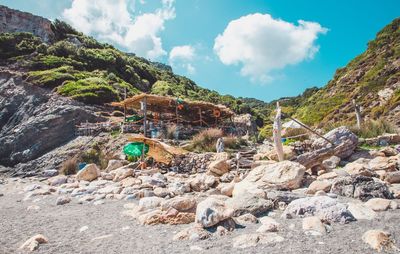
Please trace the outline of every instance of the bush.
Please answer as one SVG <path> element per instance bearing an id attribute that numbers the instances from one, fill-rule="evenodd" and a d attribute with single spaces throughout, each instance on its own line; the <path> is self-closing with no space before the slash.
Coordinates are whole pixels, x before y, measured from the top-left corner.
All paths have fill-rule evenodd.
<path id="1" fill-rule="evenodd" d="M 223 133 L 221 129 L 214 128 L 210 128 L 200 132 L 192 138 L 191 145 L 190 145 L 189 149 L 193 151 L 200 152 L 215 152 L 216 150 L 216 144 L 217 140 L 223 136 Z"/>
<path id="2" fill-rule="evenodd" d="M 108 82 L 101 78 L 87 78 L 82 80 L 74 81 L 66 81 L 62 86 L 57 89 L 57 92 L 62 95 L 71 97 L 77 100 L 82 101 L 86 103 L 93 104 L 102 104 L 107 103 L 113 101 L 119 100 L 119 96 L 113 87 L 107 83 Z"/>
<path id="3" fill-rule="evenodd" d="M 68 35 L 80 35 L 80 33 L 78 32 L 67 23 L 63 21 L 57 19 L 51 24 L 51 28 L 55 35 L 55 39 L 58 40 L 62 40 L 68 37 Z"/>
<path id="4" fill-rule="evenodd" d="M 61 85 L 64 81 L 71 80 L 75 80 L 74 76 L 69 73 L 73 73 L 73 68 L 70 66 L 66 66 L 58 68 L 41 71 L 33 71 L 28 73 L 28 81 L 32 82 L 33 84 L 38 85 L 44 87 L 48 87 L 53 88 Z"/>
<path id="5" fill-rule="evenodd" d="M 228 137 L 224 137 L 224 143 L 225 149 L 233 149 L 231 150 L 239 149 L 243 146 L 246 146 L 247 144 L 246 140 L 233 136 L 226 136 Z"/>
<path id="6" fill-rule="evenodd" d="M 396 126 L 389 122 L 383 119 L 379 119 L 377 120 L 370 120 L 363 122 L 360 129 L 354 126 L 350 128 L 358 137 L 365 138 L 369 138 L 376 137 L 383 134 L 388 133 L 398 133 L 399 131 Z"/>
<path id="7" fill-rule="evenodd" d="M 168 125 L 166 129 L 166 137 L 164 138 L 169 139 L 175 139 L 176 131 L 177 133 L 178 128 L 176 124 L 171 124 L 173 125 Z"/>
<path id="8" fill-rule="evenodd" d="M 78 164 L 76 159 L 75 158 L 71 158 L 63 162 L 59 171 L 60 174 L 67 175 L 72 175 L 76 173 L 77 171 Z"/>
<path id="9" fill-rule="evenodd" d="M 73 44 L 71 42 L 65 41 L 60 41 L 50 46 L 47 50 L 48 54 L 49 54 L 61 57 L 66 57 L 73 56 L 75 55 L 77 51 L 77 47 Z"/>
<path id="10" fill-rule="evenodd" d="M 28 62 L 27 67 L 30 67 L 31 69 L 38 70 L 44 70 L 66 66 L 72 66 L 77 69 L 82 69 L 84 66 L 84 64 L 80 62 L 74 60 L 70 58 L 61 57 L 52 55 L 39 55 Z"/>
<path id="11" fill-rule="evenodd" d="M 30 54 L 36 51 L 36 49 L 42 42 L 40 38 L 36 37 L 30 33 L 2 33 L 0 36 L 0 58 L 5 59 L 17 56 Z"/>
<path id="12" fill-rule="evenodd" d="M 102 149 L 99 145 L 95 144 L 94 144 L 91 149 L 88 150 L 81 154 L 81 161 L 89 164 L 92 163 L 93 163 L 99 166 L 101 168 L 99 169 L 104 169 L 107 167 L 108 163 L 108 161 L 105 155 L 102 151 Z"/>

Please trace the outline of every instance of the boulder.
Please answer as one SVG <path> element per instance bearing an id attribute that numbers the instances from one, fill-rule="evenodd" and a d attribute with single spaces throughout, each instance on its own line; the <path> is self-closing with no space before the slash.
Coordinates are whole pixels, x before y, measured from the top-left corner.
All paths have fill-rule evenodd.
<path id="1" fill-rule="evenodd" d="M 390 172 L 391 171 L 395 171 L 396 169 L 397 162 L 397 158 L 387 157 L 376 157 L 368 162 L 368 168 L 374 171 L 382 170 Z"/>
<path id="2" fill-rule="evenodd" d="M 395 201 L 386 199 L 378 198 L 371 198 L 373 199 L 369 199 L 365 204 L 366 207 L 368 207 L 374 211 L 385 211 L 389 209 L 397 209 L 397 204 Z"/>
<path id="3" fill-rule="evenodd" d="M 198 192 L 203 191 L 205 191 L 216 185 L 217 181 L 217 178 L 211 175 L 203 174 L 197 174 L 195 178 L 194 178 L 190 181 L 190 185 L 191 189 Z"/>
<path id="4" fill-rule="evenodd" d="M 229 172 L 230 168 L 230 165 L 228 164 L 226 159 L 220 159 L 210 163 L 208 167 L 208 173 L 213 175 L 220 176 L 221 176 L 226 173 Z"/>
<path id="5" fill-rule="evenodd" d="M 360 220 L 371 220 L 375 219 L 377 215 L 376 212 L 367 206 L 363 204 L 351 203 L 349 203 L 348 208 L 348 209 L 354 217 L 355 219 Z"/>
<path id="6" fill-rule="evenodd" d="M 234 211 L 233 216 L 237 217 L 238 216 L 248 213 L 250 213 L 254 215 L 258 215 L 263 213 L 269 210 L 273 209 L 274 205 L 272 201 L 264 199 L 252 194 L 247 193 L 245 194 L 240 196 L 236 196 L 225 201 L 226 206 Z"/>
<path id="7" fill-rule="evenodd" d="M 257 230 L 258 233 L 275 232 L 276 232 L 279 230 L 280 224 L 273 219 L 273 218 L 266 216 L 262 217 L 259 220 L 261 223 L 262 224 Z"/>
<path id="8" fill-rule="evenodd" d="M 382 230 L 369 230 L 363 234 L 362 239 L 365 243 L 366 243 L 373 249 L 379 252 L 383 250 L 386 251 L 391 251 L 397 249 L 394 243 L 394 239 L 391 236 L 391 234 Z"/>
<path id="9" fill-rule="evenodd" d="M 24 250 L 33 251 L 39 248 L 39 244 L 47 243 L 48 241 L 48 239 L 44 236 L 40 234 L 37 234 L 29 239 L 23 244 L 21 245 L 19 249 Z"/>
<path id="10" fill-rule="evenodd" d="M 382 182 L 376 181 L 373 178 L 364 176 L 349 176 L 347 177 L 339 177 L 335 179 L 332 185 L 331 189 L 331 193 L 343 196 L 360 199 L 361 201 L 366 201 L 372 198 L 381 198 L 392 199 L 393 195 L 386 184 Z"/>
<path id="11" fill-rule="evenodd" d="M 219 189 L 222 195 L 227 195 L 225 196 L 231 197 L 232 195 L 235 184 L 235 182 L 230 182 L 232 183 L 223 183 L 218 185 L 218 189 Z"/>
<path id="12" fill-rule="evenodd" d="M 365 162 L 364 159 L 359 159 L 351 163 L 346 164 L 346 166 L 342 169 L 350 175 L 355 176 L 360 175 L 370 177 L 376 177 L 378 176 L 374 171 L 370 170 L 368 166 L 368 162 Z"/>
<path id="13" fill-rule="evenodd" d="M 317 180 L 313 182 L 309 185 L 309 186 L 307 190 L 307 194 L 314 194 L 319 191 L 329 192 L 330 189 L 332 184 L 330 181 L 322 180 L 324 181 Z"/>
<path id="14" fill-rule="evenodd" d="M 52 177 L 48 179 L 48 182 L 50 186 L 57 186 L 62 184 L 67 183 L 68 179 L 68 177 L 64 175 L 58 175 L 53 177 Z"/>
<path id="15" fill-rule="evenodd" d="M 235 184 L 233 192 L 233 196 L 240 195 L 246 192 L 251 192 L 255 189 L 284 189 L 289 190 L 296 189 L 300 187 L 305 172 L 305 168 L 298 163 L 289 161 L 282 161 L 277 163 L 268 165 L 263 165 L 256 168 L 251 171 L 247 176 L 247 177 L 240 182 Z"/>
<path id="16" fill-rule="evenodd" d="M 338 156 L 331 156 L 331 157 L 323 161 L 322 160 L 322 165 L 325 169 L 330 170 L 331 170 L 337 167 L 339 164 L 341 160 Z"/>
<path id="17" fill-rule="evenodd" d="M 385 177 L 384 180 L 389 183 L 392 184 L 400 183 L 400 171 L 397 171 L 393 172 L 388 172 Z"/>
<path id="18" fill-rule="evenodd" d="M 345 223 L 356 220 L 354 218 L 348 210 L 347 205 L 340 203 L 335 199 L 331 198 L 327 196 L 316 196 L 298 199 L 291 202 L 287 207 L 281 217 L 287 218 L 291 218 L 303 216 L 306 217 L 312 216 L 316 216 L 322 220 L 330 222 L 334 222 Z"/>
<path id="19" fill-rule="evenodd" d="M 128 177 L 133 176 L 134 171 L 133 170 L 132 166 L 128 165 L 126 166 L 125 166 L 115 169 L 109 172 L 114 176 L 113 180 L 114 182 L 118 182 Z"/>
<path id="20" fill-rule="evenodd" d="M 200 224 L 205 228 L 213 226 L 217 224 L 222 221 L 232 217 L 234 210 L 227 208 L 223 201 L 214 197 L 209 197 L 202 201 L 197 205 L 196 212 L 196 216 L 195 221 Z"/>
<path id="21" fill-rule="evenodd" d="M 171 208 L 173 208 L 180 212 L 194 212 L 194 211 L 196 207 L 197 203 L 195 199 L 191 197 L 176 197 L 174 198 L 162 201 L 161 205 L 161 209 L 163 210 L 167 210 Z"/>
<path id="22" fill-rule="evenodd" d="M 86 166 L 77 173 L 76 178 L 77 180 L 92 181 L 100 177 L 100 169 L 94 164 L 87 164 Z"/>
<path id="23" fill-rule="evenodd" d="M 326 233 L 326 229 L 320 218 L 315 216 L 311 216 L 313 217 L 309 217 L 303 218 L 302 223 L 302 227 L 306 234 L 311 235 L 321 235 Z"/>
<path id="24" fill-rule="evenodd" d="M 105 172 L 109 172 L 115 170 L 115 169 L 123 167 L 125 165 L 125 161 L 121 160 L 117 160 L 111 159 L 113 160 L 109 160 L 108 164 L 105 170 Z"/>

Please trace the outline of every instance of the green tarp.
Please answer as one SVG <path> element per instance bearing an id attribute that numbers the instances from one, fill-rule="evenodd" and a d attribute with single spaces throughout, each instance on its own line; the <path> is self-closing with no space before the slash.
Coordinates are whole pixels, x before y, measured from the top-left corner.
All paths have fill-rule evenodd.
<path id="1" fill-rule="evenodd" d="M 144 143 L 140 142 L 132 142 L 134 143 L 130 143 L 124 146 L 123 151 L 126 155 L 136 157 L 141 156 L 143 149 L 143 147 Z M 145 154 L 147 154 L 149 150 L 149 145 L 145 144 L 144 150 Z"/>

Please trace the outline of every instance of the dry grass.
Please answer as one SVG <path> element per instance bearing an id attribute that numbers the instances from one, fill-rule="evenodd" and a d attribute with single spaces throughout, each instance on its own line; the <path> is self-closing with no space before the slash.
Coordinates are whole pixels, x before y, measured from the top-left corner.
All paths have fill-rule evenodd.
<path id="1" fill-rule="evenodd" d="M 376 120 L 369 120 L 362 123 L 361 128 L 362 129 L 358 129 L 355 125 L 349 128 L 359 137 L 364 138 L 369 138 L 376 137 L 383 134 L 388 133 L 398 133 L 399 131 L 397 127 L 393 124 L 389 122 L 384 119 L 378 119 Z"/>
<path id="2" fill-rule="evenodd" d="M 164 138 L 169 139 L 175 139 L 175 133 L 177 132 L 178 128 L 176 124 L 171 124 L 173 125 L 168 125 L 166 129 L 166 135 L 165 133 L 166 137 Z"/>
<path id="3" fill-rule="evenodd" d="M 242 145 L 243 146 L 246 146 L 247 144 L 246 140 L 239 138 L 235 136 L 226 136 L 228 137 L 224 137 L 224 141 L 225 149 L 240 149 Z"/>
<path id="4" fill-rule="evenodd" d="M 71 158 L 63 162 L 59 171 L 60 174 L 65 175 L 72 175 L 76 173 L 77 169 L 77 159 L 75 158 Z"/>
<path id="5" fill-rule="evenodd" d="M 287 128 L 284 135 L 282 136 L 287 138 L 290 137 L 294 137 L 296 138 L 291 138 L 295 140 L 301 140 L 299 141 L 305 140 L 309 137 L 308 136 L 303 134 L 307 134 L 309 132 L 306 129 L 302 128 Z M 302 136 L 299 135 L 305 135 L 303 136 Z M 301 136 L 300 137 L 298 137 L 296 136 Z"/>
<path id="6" fill-rule="evenodd" d="M 193 138 L 191 142 L 190 150 L 198 152 L 215 152 L 216 150 L 215 146 L 218 139 L 219 138 L 223 137 L 223 133 L 221 129 L 213 128 L 203 130 L 193 137 Z"/>

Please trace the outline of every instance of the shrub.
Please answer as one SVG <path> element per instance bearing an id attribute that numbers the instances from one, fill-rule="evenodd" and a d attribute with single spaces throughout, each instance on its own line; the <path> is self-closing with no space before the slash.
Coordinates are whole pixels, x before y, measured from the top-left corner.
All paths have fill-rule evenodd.
<path id="1" fill-rule="evenodd" d="M 223 136 L 223 133 L 221 129 L 214 128 L 210 128 L 200 132 L 192 138 L 191 144 L 189 148 L 189 149 L 193 151 L 200 152 L 215 152 L 216 150 L 216 144 L 217 140 Z"/>
<path id="2" fill-rule="evenodd" d="M 74 60 L 70 58 L 61 57 L 52 55 L 39 55 L 28 62 L 27 67 L 28 67 L 35 70 L 44 70 L 66 66 L 72 66 L 77 69 L 82 69 L 84 66 L 84 64 L 80 62 Z"/>
<path id="3" fill-rule="evenodd" d="M 82 153 L 80 157 L 81 157 L 81 161 L 90 164 L 88 163 L 93 163 L 99 166 L 101 168 L 99 169 L 104 169 L 107 167 L 108 161 L 105 155 L 102 151 L 102 149 L 99 145 L 95 144 L 94 144 L 91 149 L 88 150 Z"/>
<path id="4" fill-rule="evenodd" d="M 396 126 L 389 122 L 383 119 L 380 119 L 376 120 L 370 120 L 363 122 L 360 129 L 354 126 L 351 127 L 351 129 L 358 137 L 365 138 L 369 138 L 376 137 L 385 133 L 398 133 L 399 130 L 398 130 Z"/>
<path id="5" fill-rule="evenodd" d="M 107 103 L 113 101 L 119 100 L 119 96 L 113 87 L 107 83 L 108 82 L 101 78 L 86 78 L 86 79 L 75 81 L 66 81 L 62 86 L 57 89 L 57 92 L 62 95 L 71 97 L 77 100 L 92 104 L 102 104 Z"/>
<path id="6" fill-rule="evenodd" d="M 4 59 L 22 55 L 26 55 L 35 52 L 36 49 L 42 42 L 40 38 L 36 37 L 30 33 L 2 33 L 0 36 L 0 58 Z"/>
<path id="7" fill-rule="evenodd" d="M 77 160 L 76 158 L 71 158 L 63 162 L 59 171 L 60 174 L 67 175 L 72 175 L 76 173 L 78 165 Z"/>
<path id="8" fill-rule="evenodd" d="M 235 149 L 239 149 L 243 146 L 247 145 L 247 141 L 239 137 L 233 136 L 226 136 L 228 137 L 224 137 L 224 143 L 225 149 L 230 149 L 234 150 Z"/>
<path id="9" fill-rule="evenodd" d="M 55 35 L 55 39 L 58 40 L 62 40 L 68 37 L 68 35 L 74 34 L 76 35 L 80 35 L 80 33 L 78 32 L 67 23 L 63 21 L 57 19 L 51 24 L 51 28 Z"/>
<path id="10" fill-rule="evenodd" d="M 32 83 L 40 86 L 53 88 L 59 86 L 65 81 L 70 80 L 75 80 L 74 76 L 70 74 L 73 70 L 74 69 L 70 66 L 66 66 L 58 68 L 41 71 L 33 71 L 28 73 L 28 81 L 32 82 Z"/>
<path id="11" fill-rule="evenodd" d="M 50 46 L 47 50 L 48 54 L 49 54 L 61 57 L 66 57 L 73 56 L 76 54 L 77 48 L 75 45 L 70 42 L 66 41 L 60 41 Z"/>
<path id="12" fill-rule="evenodd" d="M 173 125 L 168 125 L 166 129 L 166 137 L 164 138 L 169 139 L 175 139 L 176 131 L 177 133 L 178 128 L 176 124 L 171 124 Z"/>

